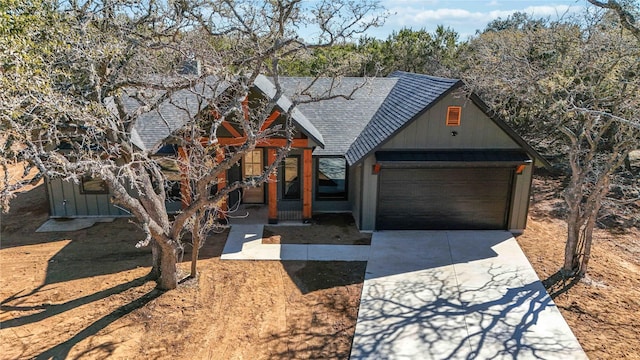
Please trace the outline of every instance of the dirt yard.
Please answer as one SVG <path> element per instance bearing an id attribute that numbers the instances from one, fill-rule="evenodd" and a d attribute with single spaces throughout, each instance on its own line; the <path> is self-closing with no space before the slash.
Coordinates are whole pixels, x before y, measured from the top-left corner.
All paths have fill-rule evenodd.
<path id="1" fill-rule="evenodd" d="M 301 358 L 346 359 L 349 353 L 366 263 L 317 262 L 220 261 L 219 256 L 225 240 L 225 233 L 210 238 L 201 254 L 199 279 L 183 282 L 178 290 L 162 293 L 154 290 L 154 283 L 146 280 L 150 258 L 149 251 L 132 246 L 143 235 L 123 218 L 72 233 L 35 233 L 35 229 L 46 220 L 47 212 L 43 185 L 19 194 L 10 213 L 1 217 L 0 282 L 0 359 L 48 358 L 183 359 L 246 359 Z M 588 279 L 565 289 L 558 282 L 549 290 L 591 359 L 639 359 L 640 295 L 640 231 L 623 233 L 598 230 Z M 556 218 L 558 211 L 557 182 L 542 179 L 535 182 L 537 190 L 528 230 L 518 239 L 542 280 L 552 277 L 562 260 L 564 225 Z M 312 226 L 290 228 L 268 227 L 266 242 L 291 242 L 298 235 L 311 244 L 321 238 L 348 243 L 366 243 L 369 237 L 352 231 L 352 224 L 344 224 L 342 218 L 320 219 Z M 187 271 L 189 253 L 179 268 Z"/>
<path id="2" fill-rule="evenodd" d="M 612 230 L 595 229 L 594 242 L 587 277 L 578 283 L 570 283 L 558 281 L 556 273 L 562 263 L 566 233 L 566 224 L 557 218 L 562 215 L 562 200 L 559 192 L 560 180 L 549 177 L 536 177 L 534 181 L 534 196 L 527 229 L 517 240 L 538 274 L 584 349 L 591 359 L 640 359 L 640 289 L 640 229 Z"/>
<path id="3" fill-rule="evenodd" d="M 266 226 L 263 235 L 262 243 L 267 244 L 324 244 L 347 245 L 370 245 L 371 241 L 371 234 L 359 232 L 355 224 L 353 218 L 350 214 L 321 214 L 313 217 L 311 224 L 298 226 Z"/>

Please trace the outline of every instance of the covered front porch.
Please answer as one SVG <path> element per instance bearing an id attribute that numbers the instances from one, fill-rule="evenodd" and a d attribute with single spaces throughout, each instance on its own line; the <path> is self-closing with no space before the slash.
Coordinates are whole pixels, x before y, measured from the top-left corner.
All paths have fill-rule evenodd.
<path id="1" fill-rule="evenodd" d="M 239 220 L 243 217 L 249 217 L 257 222 L 266 214 L 266 223 L 273 224 L 283 221 L 293 221 L 308 222 L 312 216 L 312 193 L 313 189 L 312 176 L 313 171 L 312 148 L 293 148 L 290 153 L 278 167 L 277 174 L 272 174 L 267 182 L 256 187 L 239 190 L 229 195 L 228 202 L 229 216 L 231 221 Z M 276 147 L 259 147 L 244 155 L 240 163 L 228 171 L 226 175 L 227 179 L 219 179 L 219 183 L 223 181 L 237 181 L 261 175 L 265 167 L 276 161 Z"/>

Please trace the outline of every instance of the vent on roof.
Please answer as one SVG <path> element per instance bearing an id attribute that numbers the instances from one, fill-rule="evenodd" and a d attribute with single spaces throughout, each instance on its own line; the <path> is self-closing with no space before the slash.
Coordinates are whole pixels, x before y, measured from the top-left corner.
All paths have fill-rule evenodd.
<path id="1" fill-rule="evenodd" d="M 449 106 L 448 108 L 446 121 L 446 125 L 449 126 L 460 126 L 461 112 L 461 107 L 457 106 Z"/>

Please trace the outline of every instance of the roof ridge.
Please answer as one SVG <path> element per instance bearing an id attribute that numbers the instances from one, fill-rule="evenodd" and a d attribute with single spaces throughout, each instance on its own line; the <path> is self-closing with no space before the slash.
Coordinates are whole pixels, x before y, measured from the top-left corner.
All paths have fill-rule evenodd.
<path id="1" fill-rule="evenodd" d="M 435 81 L 454 82 L 460 81 L 462 79 L 454 78 L 449 78 L 431 75 L 408 72 L 406 71 L 397 70 L 386 76 L 389 77 L 403 77 L 397 75 L 407 75 L 415 77 L 428 78 Z"/>

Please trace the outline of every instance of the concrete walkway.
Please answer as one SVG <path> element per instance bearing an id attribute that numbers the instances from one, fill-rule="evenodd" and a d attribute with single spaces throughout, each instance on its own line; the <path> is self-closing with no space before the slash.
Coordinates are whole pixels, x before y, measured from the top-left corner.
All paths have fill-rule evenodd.
<path id="1" fill-rule="evenodd" d="M 91 227 L 97 223 L 113 222 L 116 219 L 112 217 L 107 218 L 101 217 L 90 217 L 86 218 L 60 219 L 49 219 L 38 228 L 35 232 L 66 232 L 75 231 Z"/>
<path id="2" fill-rule="evenodd" d="M 351 354 L 351 359 L 587 359 L 575 337 L 541 283 L 511 233 L 500 231 L 385 231 L 374 233 L 366 273 Z"/>
<path id="3" fill-rule="evenodd" d="M 369 257 L 370 246 L 362 245 L 336 245 L 292 244 L 262 244 L 263 224 L 235 224 L 231 226 L 221 258 L 223 260 L 293 260 L 316 261 L 366 261 Z"/>

